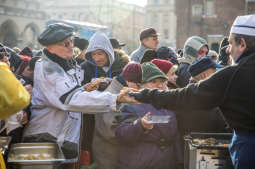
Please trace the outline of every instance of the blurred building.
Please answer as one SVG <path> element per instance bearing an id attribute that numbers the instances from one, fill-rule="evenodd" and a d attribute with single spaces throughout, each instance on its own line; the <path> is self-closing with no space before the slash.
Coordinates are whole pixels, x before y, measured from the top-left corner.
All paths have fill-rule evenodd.
<path id="1" fill-rule="evenodd" d="M 160 35 L 159 37 L 160 41 L 159 47 L 160 46 L 170 46 L 174 48 L 176 47 L 176 23 L 175 4 L 175 0 L 149 0 L 147 1 L 146 12 L 146 26 L 155 28 Z"/>
<path id="2" fill-rule="evenodd" d="M 228 36 L 231 26 L 233 22 L 238 15 L 243 15 L 249 13 L 254 13 L 254 6 L 255 8 L 254 0 L 251 3 L 251 0 L 234 0 L 236 1 L 230 0 L 177 0 L 176 3 L 177 29 L 176 35 L 177 43 L 177 48 L 183 48 L 185 42 L 188 37 L 195 35 L 201 36 L 207 40 L 211 49 L 218 51 L 219 46 L 220 42 L 224 36 Z"/>
<path id="3" fill-rule="evenodd" d="M 34 48 L 38 48 L 39 46 L 38 41 L 37 43 L 37 38 L 39 34 L 44 27 L 44 24 L 47 17 L 45 13 L 40 10 L 40 3 L 36 0 L 0 0 L 0 42 L 7 46 L 12 47 L 17 46 L 21 48 L 28 46 Z"/>
<path id="4" fill-rule="evenodd" d="M 144 8 L 139 6 L 125 3 L 121 2 L 117 0 L 71 0 L 46 0 L 44 3 L 45 7 L 44 8 L 46 12 L 50 15 L 50 19 L 54 19 L 71 20 L 83 22 L 89 22 L 101 25 L 106 25 L 110 33 L 110 36 L 115 37 L 121 41 L 127 44 L 126 49 L 129 53 L 130 52 L 138 47 L 139 38 L 139 32 L 144 28 L 145 16 L 145 12 Z"/>

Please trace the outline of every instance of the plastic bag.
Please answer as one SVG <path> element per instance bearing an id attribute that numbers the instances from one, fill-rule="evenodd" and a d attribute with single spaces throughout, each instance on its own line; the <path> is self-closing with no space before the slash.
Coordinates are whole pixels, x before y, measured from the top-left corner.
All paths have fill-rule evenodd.
<path id="1" fill-rule="evenodd" d="M 9 67 L 6 63 L 0 62 L 0 117 L 1 119 L 5 119 L 14 114 L 18 112 L 27 106 L 30 102 L 30 96 L 29 94 L 23 86 L 16 78 L 12 72 L 10 71 Z"/>

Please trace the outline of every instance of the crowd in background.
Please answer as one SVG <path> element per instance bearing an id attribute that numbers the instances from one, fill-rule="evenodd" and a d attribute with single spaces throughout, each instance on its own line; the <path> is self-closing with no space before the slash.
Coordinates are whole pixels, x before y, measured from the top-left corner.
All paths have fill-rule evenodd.
<path id="1" fill-rule="evenodd" d="M 159 36 L 154 28 L 146 28 L 140 32 L 140 46 L 129 55 L 121 48 L 126 45 L 115 38 L 109 39 L 103 32 L 97 32 L 88 40 L 74 35 L 73 28 L 64 24 L 52 24 L 37 38 L 44 48 L 40 50 L 34 50 L 27 47 L 21 50 L 16 47 L 12 49 L 7 46 L 0 44 L 0 61 L 6 63 L 17 78 L 31 95 L 31 102 L 29 106 L 6 119 L 1 120 L 1 135 L 12 136 L 12 143 L 29 142 L 55 142 L 60 143 L 66 159 L 75 159 L 79 156 L 79 162 L 75 160 L 69 162 L 73 165 L 61 166 L 68 168 L 79 168 L 83 166 L 93 166 L 99 169 L 170 169 L 183 168 L 183 152 L 184 146 L 183 139 L 184 135 L 193 132 L 211 132 L 215 133 L 232 132 L 222 116 L 220 107 L 200 110 L 195 113 L 181 113 L 168 109 L 155 107 L 150 104 L 124 104 L 117 101 L 117 96 L 124 87 L 140 90 L 145 88 L 162 90 L 166 91 L 185 87 L 191 84 L 198 83 L 208 78 L 217 72 L 233 64 L 228 46 L 228 37 L 223 38 L 218 52 L 211 50 L 206 40 L 198 36 L 192 36 L 187 39 L 182 49 L 175 50 L 167 46 L 159 46 Z M 102 113 L 89 112 L 83 105 L 109 105 L 113 107 L 110 112 Z M 166 115 L 170 116 L 169 122 L 164 124 L 156 124 L 148 123 L 147 118 L 151 115 Z M 99 83 L 89 89 L 97 79 L 101 79 Z"/>

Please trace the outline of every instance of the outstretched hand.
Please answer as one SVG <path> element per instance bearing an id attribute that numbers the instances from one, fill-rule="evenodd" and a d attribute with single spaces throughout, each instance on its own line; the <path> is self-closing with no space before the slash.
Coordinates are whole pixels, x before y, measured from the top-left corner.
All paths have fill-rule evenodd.
<path id="1" fill-rule="evenodd" d="M 129 88 L 125 88 L 121 90 L 118 96 L 117 101 L 118 103 L 122 103 L 135 104 L 140 104 L 142 103 L 136 100 L 127 93 L 132 92 L 137 92 L 137 89 Z"/>

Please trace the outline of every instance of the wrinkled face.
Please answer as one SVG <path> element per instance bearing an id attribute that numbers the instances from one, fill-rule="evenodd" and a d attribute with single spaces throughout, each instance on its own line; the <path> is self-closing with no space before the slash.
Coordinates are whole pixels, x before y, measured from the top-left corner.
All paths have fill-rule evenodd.
<path id="1" fill-rule="evenodd" d="M 168 81 L 173 84 L 176 85 L 176 81 L 178 76 L 175 74 L 175 71 L 171 71 L 171 68 L 168 73 L 165 75 L 168 77 Z"/>
<path id="2" fill-rule="evenodd" d="M 91 51 L 91 56 L 96 65 L 100 67 L 106 66 L 108 62 L 108 57 L 104 50 L 99 49 L 97 50 L 96 50 L 92 52 Z"/>
<path id="3" fill-rule="evenodd" d="M 136 83 L 127 81 L 126 82 L 129 88 L 140 89 L 141 84 L 140 83 Z"/>
<path id="4" fill-rule="evenodd" d="M 208 54 L 208 50 L 207 46 L 202 46 L 199 51 L 197 57 L 198 58 L 200 58 L 206 56 Z"/>
<path id="5" fill-rule="evenodd" d="M 165 79 L 161 78 L 158 78 L 154 79 L 148 82 L 143 84 L 144 89 L 145 88 L 153 89 L 157 88 L 155 89 L 165 90 L 167 87 L 167 81 Z"/>
<path id="6" fill-rule="evenodd" d="M 145 46 L 150 49 L 155 50 L 157 47 L 159 42 L 158 37 L 159 36 L 156 36 L 152 37 L 148 37 L 143 39 L 142 42 L 144 45 Z"/>
<path id="7" fill-rule="evenodd" d="M 242 48 L 242 43 L 244 43 L 241 39 L 241 44 L 237 44 L 235 41 L 234 36 L 236 35 L 230 34 L 228 41 L 229 41 L 229 45 L 227 49 L 226 50 L 227 53 L 230 54 L 231 58 L 235 61 L 244 51 L 243 46 Z"/>
<path id="8" fill-rule="evenodd" d="M 57 55 L 62 58 L 67 60 L 71 59 L 74 55 L 73 45 L 74 39 L 73 37 L 69 37 L 64 40 L 55 44 L 47 46 L 46 48 L 52 53 Z"/>
<path id="9" fill-rule="evenodd" d="M 33 78 L 33 72 L 34 71 L 30 70 L 29 66 L 26 66 L 26 67 L 22 73 L 21 72 L 22 76 L 30 78 Z"/>

